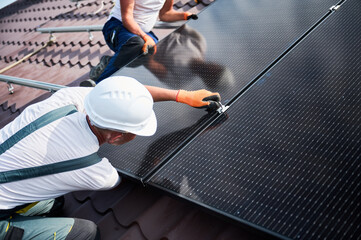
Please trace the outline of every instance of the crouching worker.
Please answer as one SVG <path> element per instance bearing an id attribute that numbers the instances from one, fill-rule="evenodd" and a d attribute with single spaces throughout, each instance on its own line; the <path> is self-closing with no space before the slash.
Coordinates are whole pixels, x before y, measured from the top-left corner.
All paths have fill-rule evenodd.
<path id="1" fill-rule="evenodd" d="M 89 75 L 90 79 L 80 83 L 81 86 L 95 86 L 95 84 L 110 76 L 140 55 L 152 54 L 156 54 L 156 44 L 159 40 L 152 30 L 158 18 L 162 21 L 167 22 L 172 22 L 191 19 L 198 19 L 198 16 L 189 12 L 179 12 L 173 9 L 174 0 L 114 0 L 115 5 L 111 12 L 109 17 L 102 30 L 106 42 L 109 48 L 114 52 L 113 56 L 105 55 L 101 57 L 100 61 L 96 66 L 92 68 Z"/>
<path id="2" fill-rule="evenodd" d="M 17 118 L 0 130 L 0 239 L 100 239 L 99 232 L 96 225 L 91 221 L 80 219 L 56 217 L 56 211 L 62 208 L 62 195 L 73 191 L 88 190 L 101 190 L 110 189 L 118 185 L 121 179 L 116 170 L 106 158 L 100 158 L 97 154 L 100 145 L 107 143 L 114 145 L 119 145 L 133 140 L 136 135 L 145 136 L 150 136 L 155 133 L 157 125 L 155 114 L 153 110 L 153 102 L 162 101 L 175 101 L 187 104 L 191 106 L 210 109 L 218 109 L 220 98 L 219 93 L 213 93 L 203 89 L 196 91 L 173 90 L 143 85 L 133 78 L 116 76 L 106 79 L 93 88 L 83 87 L 72 87 L 61 89 L 45 100 L 27 107 Z"/>

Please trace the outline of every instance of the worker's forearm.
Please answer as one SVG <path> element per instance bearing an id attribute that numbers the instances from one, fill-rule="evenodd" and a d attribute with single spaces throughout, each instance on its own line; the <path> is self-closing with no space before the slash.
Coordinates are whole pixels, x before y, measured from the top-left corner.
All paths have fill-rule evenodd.
<path id="1" fill-rule="evenodd" d="M 182 20 L 185 20 L 185 13 L 175 11 L 173 8 L 174 1 L 172 0 L 166 0 L 162 8 L 159 13 L 159 17 L 161 21 L 170 22 Z"/>
<path id="2" fill-rule="evenodd" d="M 178 90 L 173 90 L 157 87 L 151 86 L 147 86 L 147 85 L 145 86 L 152 96 L 154 101 L 154 102 L 165 101 L 176 101 Z"/>
<path id="3" fill-rule="evenodd" d="M 123 17 L 122 20 L 123 26 L 130 32 L 134 34 L 138 35 L 143 38 L 146 34 L 139 26 L 132 17 L 126 18 L 128 17 Z"/>
<path id="4" fill-rule="evenodd" d="M 133 14 L 134 7 L 135 3 L 134 0 L 118 0 L 120 1 L 121 9 L 122 23 L 125 28 L 129 31 L 133 33 L 142 37 L 142 39 L 145 34 L 140 27 L 136 22 L 134 19 Z"/>
<path id="5" fill-rule="evenodd" d="M 163 14 L 159 16 L 160 20 L 166 22 L 172 22 L 177 21 L 186 20 L 184 14 L 184 12 L 178 12 L 172 9 L 168 11 L 163 13 Z"/>

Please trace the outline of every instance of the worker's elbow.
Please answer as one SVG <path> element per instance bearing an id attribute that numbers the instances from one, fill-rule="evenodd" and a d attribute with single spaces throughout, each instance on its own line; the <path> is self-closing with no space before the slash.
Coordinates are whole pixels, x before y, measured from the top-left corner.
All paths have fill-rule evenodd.
<path id="1" fill-rule="evenodd" d="M 160 13 L 159 16 L 159 20 L 162 21 L 166 22 L 169 21 L 168 12 L 164 12 L 166 13 Z"/>
<path id="2" fill-rule="evenodd" d="M 162 21 L 166 21 L 166 17 L 165 19 L 163 15 L 159 15 L 159 20 Z"/>

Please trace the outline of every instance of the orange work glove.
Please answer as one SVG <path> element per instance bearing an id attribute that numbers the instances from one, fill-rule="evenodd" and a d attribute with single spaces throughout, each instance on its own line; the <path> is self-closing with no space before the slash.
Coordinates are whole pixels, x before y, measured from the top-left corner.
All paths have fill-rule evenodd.
<path id="1" fill-rule="evenodd" d="M 204 89 L 195 91 L 190 91 L 182 90 L 183 89 L 179 90 L 176 97 L 176 101 L 179 102 L 187 104 L 190 106 L 198 108 L 205 108 L 208 110 L 212 110 L 210 111 L 216 110 L 221 106 L 220 102 L 221 98 L 219 94 L 219 93 L 210 92 L 210 91 Z"/>
<path id="2" fill-rule="evenodd" d="M 145 42 L 142 49 L 144 55 L 149 54 L 147 53 L 151 54 L 155 54 L 157 49 L 156 50 L 156 45 L 154 41 L 151 37 L 146 34 L 143 37 L 143 39 Z"/>
<path id="3" fill-rule="evenodd" d="M 189 20 L 190 19 L 197 20 L 198 18 L 199 17 L 195 14 L 193 14 L 189 12 L 184 12 L 184 20 Z"/>

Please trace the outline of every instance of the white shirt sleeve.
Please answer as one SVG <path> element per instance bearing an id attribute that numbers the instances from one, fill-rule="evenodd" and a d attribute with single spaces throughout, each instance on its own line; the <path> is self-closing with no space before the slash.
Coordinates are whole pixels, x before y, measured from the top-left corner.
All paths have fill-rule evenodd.
<path id="1" fill-rule="evenodd" d="M 94 88 L 90 87 L 67 87 L 69 88 L 64 88 L 59 90 L 55 93 L 49 98 L 45 101 L 49 101 L 52 104 L 57 104 L 60 106 L 58 107 L 63 106 L 71 104 L 74 104 L 79 112 L 81 112 L 85 113 L 84 102 L 86 95 Z M 63 100 L 66 99 L 66 101 Z"/>

